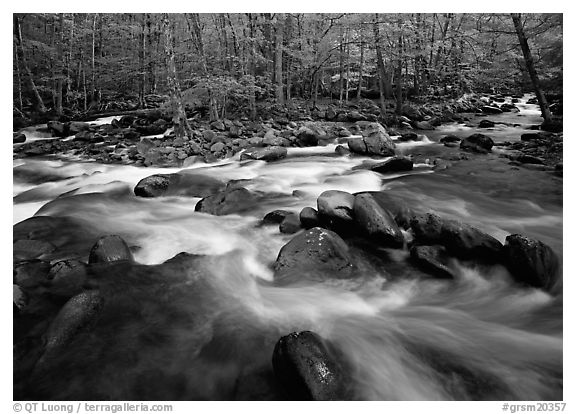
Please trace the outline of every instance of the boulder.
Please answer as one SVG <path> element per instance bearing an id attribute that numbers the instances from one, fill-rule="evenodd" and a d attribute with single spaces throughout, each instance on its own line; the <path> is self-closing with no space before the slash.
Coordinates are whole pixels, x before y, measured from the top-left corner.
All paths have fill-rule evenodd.
<path id="1" fill-rule="evenodd" d="M 556 133 L 562 132 L 563 128 L 563 124 L 562 121 L 556 120 L 552 120 L 548 122 L 544 121 L 540 126 L 540 130 L 541 129 L 545 131 Z"/>
<path id="2" fill-rule="evenodd" d="M 221 121 L 221 120 L 218 120 L 214 121 L 210 124 L 211 128 L 220 131 L 225 131 L 226 129 L 224 122 Z"/>
<path id="3" fill-rule="evenodd" d="M 288 399 L 295 400 L 314 400 L 323 401 L 347 399 L 347 386 L 351 383 L 345 376 L 343 367 L 339 360 L 326 342 L 318 335 L 310 331 L 295 332 L 280 338 L 275 347 L 273 353 L 272 362 L 275 375 Z"/>
<path id="4" fill-rule="evenodd" d="M 105 263 L 125 260 L 130 261 L 134 260 L 132 254 L 126 242 L 118 235 L 108 235 L 102 237 L 95 243 L 90 252 L 89 259 L 89 264 L 100 263 Z"/>
<path id="5" fill-rule="evenodd" d="M 165 174 L 156 174 L 145 178 L 139 181 L 134 190 L 135 195 L 143 197 L 177 196 L 206 197 L 217 193 L 221 191 L 225 188 L 225 184 L 219 180 L 207 175 L 190 173 L 182 172 L 183 173 Z"/>
<path id="6" fill-rule="evenodd" d="M 421 140 L 418 134 L 413 132 L 409 132 L 407 133 L 403 133 L 397 140 L 400 142 L 416 141 L 420 141 Z"/>
<path id="7" fill-rule="evenodd" d="M 351 151 L 355 153 L 384 156 L 391 156 L 395 154 L 395 145 L 382 125 L 378 123 L 369 123 L 362 133 L 362 138 L 353 138 L 348 141 L 348 145 Z"/>
<path id="8" fill-rule="evenodd" d="M 49 253 L 53 252 L 56 248 L 53 244 L 42 240 L 25 239 L 21 240 L 17 240 L 13 245 L 13 258 L 21 260 L 28 260 L 37 258 Z"/>
<path id="9" fill-rule="evenodd" d="M 335 151 L 338 155 L 343 156 L 349 155 L 351 151 L 342 145 L 337 145 L 335 149 Z"/>
<path id="10" fill-rule="evenodd" d="M 544 160 L 541 158 L 534 156 L 526 154 L 520 154 L 515 160 L 523 164 L 540 164 L 540 165 L 544 164 Z"/>
<path id="11" fill-rule="evenodd" d="M 214 153 L 218 153 L 222 151 L 226 148 L 225 144 L 221 142 L 217 142 L 210 147 L 210 151 Z"/>
<path id="12" fill-rule="evenodd" d="M 242 127 L 241 127 L 234 125 L 230 128 L 228 135 L 232 138 L 239 138 L 242 134 Z"/>
<path id="13" fill-rule="evenodd" d="M 13 278 L 14 283 L 25 289 L 36 288 L 47 283 L 50 269 L 50 263 L 45 261 L 37 260 L 31 260 L 19 263 L 14 265 Z"/>
<path id="14" fill-rule="evenodd" d="M 317 210 L 311 207 L 304 207 L 301 211 L 299 215 L 300 222 L 303 228 L 308 229 L 319 226 L 320 222 Z"/>
<path id="15" fill-rule="evenodd" d="M 70 299 L 63 307 L 49 326 L 45 336 L 46 344 L 45 356 L 63 348 L 80 333 L 89 329 L 96 322 L 99 315 L 104 304 L 104 300 L 99 292 L 95 290 L 91 290 L 79 294 Z"/>
<path id="16" fill-rule="evenodd" d="M 483 120 L 481 120 L 478 126 L 480 128 L 493 128 L 495 125 L 496 124 L 492 121 L 485 119 Z"/>
<path id="17" fill-rule="evenodd" d="M 266 225 L 275 224 L 279 224 L 288 216 L 292 214 L 293 214 L 293 212 L 285 210 L 274 210 L 274 211 L 267 213 L 262 220 L 262 224 Z"/>
<path id="18" fill-rule="evenodd" d="M 317 146 L 319 141 L 318 135 L 311 129 L 307 127 L 303 126 L 298 130 L 297 137 L 297 142 L 299 146 L 304 147 Z"/>
<path id="19" fill-rule="evenodd" d="M 66 132 L 66 130 L 65 126 L 62 122 L 56 121 L 50 121 L 46 124 L 48 129 L 52 134 L 52 136 L 64 137 Z"/>
<path id="20" fill-rule="evenodd" d="M 434 130 L 435 128 L 430 121 L 416 121 L 412 123 L 412 124 L 415 129 L 424 130 Z"/>
<path id="21" fill-rule="evenodd" d="M 150 149 L 155 147 L 156 145 L 153 141 L 148 138 L 143 138 L 140 142 L 136 144 L 136 147 L 137 151 L 141 156 L 145 156 Z"/>
<path id="22" fill-rule="evenodd" d="M 269 146 L 286 147 L 290 146 L 290 141 L 284 137 L 272 135 L 268 137 L 264 137 L 262 142 L 265 146 Z"/>
<path id="23" fill-rule="evenodd" d="M 458 137 L 454 135 L 447 135 L 443 137 L 440 140 L 441 143 L 453 143 L 461 141 L 461 138 Z"/>
<path id="24" fill-rule="evenodd" d="M 336 233 L 319 227 L 315 227 L 305 232 L 300 233 L 281 248 L 274 266 L 276 280 L 286 280 L 306 278 L 314 280 L 337 279 L 346 279 L 354 277 L 355 267 L 347 245 Z"/>
<path id="25" fill-rule="evenodd" d="M 366 119 L 366 117 L 359 112 L 357 111 L 351 111 L 347 116 L 347 121 L 350 122 L 365 121 Z"/>
<path id="26" fill-rule="evenodd" d="M 73 121 L 68 124 L 68 130 L 70 134 L 70 135 L 74 135 L 82 131 L 87 131 L 90 127 L 90 125 L 85 122 Z"/>
<path id="27" fill-rule="evenodd" d="M 535 140 L 546 139 L 546 137 L 544 134 L 540 133 L 526 133 L 521 135 L 521 141 L 531 141 Z"/>
<path id="28" fill-rule="evenodd" d="M 406 157 L 395 156 L 383 162 L 375 164 L 370 165 L 369 169 L 375 172 L 381 173 L 383 174 L 396 172 L 409 171 L 413 169 L 413 162 L 410 158 Z"/>
<path id="29" fill-rule="evenodd" d="M 492 262 L 497 262 L 501 261 L 501 256 L 502 244 L 495 238 L 467 224 L 454 220 L 444 219 L 435 214 L 428 213 L 423 215 L 416 215 L 411 219 L 410 224 L 416 240 L 417 244 L 428 244 L 432 245 L 436 244 L 444 246 L 450 254 L 463 259 L 477 259 Z"/>
<path id="30" fill-rule="evenodd" d="M 444 247 L 436 245 L 434 246 L 413 246 L 410 250 L 410 257 L 413 263 L 425 271 L 439 278 L 445 278 L 450 279 L 454 278 L 454 272 L 447 266 L 449 258 Z"/>
<path id="31" fill-rule="evenodd" d="M 460 148 L 464 150 L 481 153 L 486 153 L 490 152 L 495 142 L 489 137 L 485 135 L 481 134 L 474 134 L 461 141 Z"/>
<path id="32" fill-rule="evenodd" d="M 288 234 L 293 234 L 301 230 L 302 228 L 298 214 L 292 213 L 284 218 L 280 224 L 279 229 L 281 233 Z"/>
<path id="33" fill-rule="evenodd" d="M 559 278 L 559 262 L 558 258 L 552 249 L 548 246 L 540 241 L 536 240 L 518 234 L 514 234 L 506 237 L 504 252 L 507 267 L 514 279 L 520 283 L 548 290 L 552 288 Z"/>
<path id="34" fill-rule="evenodd" d="M 279 160 L 285 158 L 287 155 L 287 149 L 283 147 L 275 146 L 271 146 L 263 148 L 250 148 L 241 154 L 240 160 L 261 160 L 269 162 Z"/>
<path id="35" fill-rule="evenodd" d="M 363 194 L 370 194 L 379 205 L 385 210 L 391 213 L 399 227 L 407 230 L 410 226 L 410 220 L 415 214 L 402 199 L 395 196 L 388 191 L 381 191 L 379 192 L 371 192 L 357 193 L 356 196 Z"/>
<path id="36" fill-rule="evenodd" d="M 253 208 L 256 200 L 255 194 L 242 187 L 236 187 L 234 188 L 228 188 L 224 191 L 204 198 L 197 203 L 195 207 L 195 211 L 214 215 L 218 216 L 238 213 Z"/>
<path id="37" fill-rule="evenodd" d="M 482 108 L 481 106 L 481 111 L 488 114 L 501 114 L 502 112 L 502 110 L 500 108 L 492 106 L 483 106 Z"/>
<path id="38" fill-rule="evenodd" d="M 58 261 L 49 269 L 48 278 L 50 282 L 49 290 L 51 294 L 62 297 L 70 298 L 84 291 L 86 286 L 88 286 L 88 278 L 87 265 L 79 260 L 71 259 Z"/>
<path id="39" fill-rule="evenodd" d="M 353 223 L 353 210 L 355 197 L 351 194 L 343 191 L 335 190 L 329 190 L 320 194 L 317 200 L 318 214 L 321 221 L 325 223 L 331 228 L 340 228 L 348 226 Z"/>
<path id="40" fill-rule="evenodd" d="M 90 131 L 81 131 L 77 133 L 76 134 L 74 138 L 75 141 L 86 142 L 96 141 L 95 138 L 96 134 Z"/>
<path id="41" fill-rule="evenodd" d="M 362 232 L 372 239 L 387 247 L 394 247 L 399 248 L 403 246 L 404 242 L 404 237 L 392 214 L 380 206 L 369 193 L 358 194 L 354 197 L 353 212 L 355 220 Z"/>

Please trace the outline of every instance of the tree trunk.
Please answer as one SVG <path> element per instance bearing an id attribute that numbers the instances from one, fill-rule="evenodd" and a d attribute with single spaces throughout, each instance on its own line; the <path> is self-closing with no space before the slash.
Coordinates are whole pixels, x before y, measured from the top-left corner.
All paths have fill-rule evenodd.
<path id="1" fill-rule="evenodd" d="M 139 80 L 139 108 L 146 108 L 145 96 L 146 76 L 146 66 L 145 62 L 146 54 L 146 38 L 145 34 L 146 28 L 146 19 L 145 15 L 141 15 L 141 31 L 139 41 L 139 69 L 140 73 Z"/>
<path id="2" fill-rule="evenodd" d="M 18 56 L 16 43 L 14 43 L 14 53 L 13 51 L 15 61 L 14 62 L 14 66 L 16 71 L 17 79 L 18 102 L 18 108 L 20 111 L 20 113 L 23 109 L 22 90 L 22 84 L 20 71 L 20 67 Z"/>
<path id="3" fill-rule="evenodd" d="M 165 50 L 167 73 L 167 79 L 174 126 L 174 132 L 176 137 L 184 138 L 186 135 L 190 140 L 192 137 L 192 132 L 186 117 L 182 102 L 181 91 L 176 71 L 174 48 L 174 30 L 173 23 L 170 18 L 169 14 L 164 14 L 163 18 L 165 45 Z"/>
<path id="4" fill-rule="evenodd" d="M 60 69 L 57 81 L 56 92 L 56 111 L 57 115 L 62 115 L 63 110 L 62 106 L 63 100 L 63 91 L 64 69 L 64 54 L 63 50 L 64 34 L 64 14 L 60 12 L 59 19 L 59 31 L 60 29 L 58 48 L 57 47 L 58 64 Z"/>
<path id="5" fill-rule="evenodd" d="M 544 93 L 541 87 L 538 75 L 534 63 L 533 59 L 521 20 L 521 14 L 517 13 L 510 14 L 511 15 L 518 38 L 523 54 L 526 66 L 530 76 L 541 110 L 545 123 L 550 123 L 552 120 L 552 116 Z"/>
<path id="6" fill-rule="evenodd" d="M 47 111 L 47 110 L 42 99 L 34 82 L 32 73 L 27 63 L 24 49 L 23 44 L 20 23 L 20 17 L 16 14 L 13 15 L 14 30 L 16 38 L 17 45 L 17 49 L 19 52 L 20 61 L 29 81 L 35 103 L 36 109 L 37 110 L 42 113 Z"/>
<path id="7" fill-rule="evenodd" d="M 68 106 L 70 106 L 70 98 L 72 90 L 72 75 L 71 77 L 72 72 L 71 67 L 73 54 L 74 38 L 75 15 L 72 12 L 71 19 L 71 25 L 69 42 L 67 63 L 66 86 L 66 101 Z"/>
<path id="8" fill-rule="evenodd" d="M 283 89 L 282 68 L 283 50 L 282 52 L 283 42 L 283 34 L 284 30 L 283 25 L 284 25 L 283 18 L 282 14 L 278 14 L 277 17 L 275 39 L 275 49 L 276 53 L 275 60 L 276 60 L 275 64 L 276 92 L 276 97 L 279 104 L 284 104 L 284 93 Z"/>
<path id="9" fill-rule="evenodd" d="M 374 19 L 373 26 L 374 37 L 377 59 L 378 77 L 378 81 L 380 96 L 381 115 L 384 116 L 386 109 L 385 97 L 384 76 L 384 66 L 381 47 L 380 44 L 380 37 L 378 23 L 378 14 L 376 14 Z"/>
<path id="10" fill-rule="evenodd" d="M 95 100 L 96 91 L 95 72 L 95 46 L 96 30 L 96 26 L 97 18 L 98 14 L 95 14 L 93 18 L 92 29 L 92 45 L 91 68 L 91 84 L 92 92 L 91 101 Z M 91 104 L 92 107 L 92 101 Z"/>
<path id="11" fill-rule="evenodd" d="M 364 42 L 362 37 L 361 37 L 360 44 L 360 53 L 359 72 L 359 76 L 357 88 L 357 99 L 361 99 L 361 92 L 363 76 L 364 56 Z M 361 35 L 362 36 L 362 32 Z"/>
<path id="12" fill-rule="evenodd" d="M 396 84 L 396 114 L 401 116 L 402 110 L 402 73 L 403 59 L 402 61 L 403 55 L 403 39 L 401 33 L 398 38 L 398 48 L 397 52 L 398 54 L 397 58 L 396 79 L 395 78 Z M 398 26 L 400 30 L 401 21 L 398 21 Z"/>

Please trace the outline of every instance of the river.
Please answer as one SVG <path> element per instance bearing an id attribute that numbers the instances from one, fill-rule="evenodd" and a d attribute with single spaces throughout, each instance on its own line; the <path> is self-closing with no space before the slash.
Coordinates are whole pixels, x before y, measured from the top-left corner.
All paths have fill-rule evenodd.
<path id="1" fill-rule="evenodd" d="M 415 169 L 407 173 L 382 175 L 368 170 L 351 170 L 370 158 L 339 156 L 334 151 L 337 141 L 324 147 L 288 148 L 288 158 L 275 162 L 239 162 L 239 156 L 211 164 L 196 164 L 186 170 L 224 180 L 246 180 L 242 185 L 262 196 L 248 213 L 217 217 L 193 211 L 198 198 L 176 196 L 145 199 L 134 196 L 133 189 L 139 180 L 152 174 L 178 172 L 179 168 L 148 168 L 80 160 L 65 156 L 14 159 L 14 224 L 34 215 L 69 216 L 88 222 L 102 234 L 119 234 L 133 247 L 136 262 L 148 265 L 160 264 L 181 252 L 220 256 L 208 269 L 219 298 L 211 304 L 219 312 L 218 325 L 208 347 L 192 356 L 182 344 L 193 340 L 193 330 L 176 321 L 168 330 L 177 339 L 144 343 L 135 331 L 119 335 L 112 346 L 142 349 L 142 360 L 130 366 L 124 374 L 97 371 L 89 381 L 84 374 L 74 379 L 54 378 L 50 396 L 56 399 L 90 396 L 114 399 L 142 398 L 142 393 L 133 393 L 144 372 L 157 379 L 156 386 L 147 388 L 151 399 L 216 399 L 275 398 L 275 394 L 252 377 L 239 388 L 238 379 L 269 364 L 273 346 L 278 337 L 293 331 L 312 330 L 335 343 L 353 368 L 351 374 L 358 390 L 354 398 L 382 400 L 451 400 L 455 399 L 562 400 L 562 283 L 549 292 L 515 285 L 503 266 L 481 267 L 457 262 L 458 276 L 455 282 L 411 277 L 415 269 L 406 264 L 407 251 L 390 249 L 383 252 L 389 265 L 369 276 L 353 280 L 276 287 L 270 267 L 282 246 L 294 236 L 281 234 L 276 226 L 258 226 L 263 215 L 278 208 L 298 212 L 305 206 L 316 207 L 317 196 L 325 190 L 362 191 L 389 191 L 412 205 L 472 224 L 503 242 L 507 234 L 520 233 L 548 244 L 562 260 L 562 180 L 547 173 L 510 165 L 498 146 L 489 155 L 470 155 L 470 160 L 456 160 L 459 150 L 438 144 L 439 137 L 450 133 L 464 137 L 476 132 L 489 134 L 497 141 L 516 141 L 529 125 L 542 122 L 536 105 L 526 104 L 526 95 L 518 105 L 521 112 L 487 116 L 503 123 L 488 131 L 453 123 L 423 133 L 428 137 L 422 142 L 397 143 L 399 152 L 414 155 Z M 185 311 L 198 312 L 191 297 L 182 296 L 178 302 Z M 104 352 L 101 359 L 92 361 L 95 367 L 116 360 Z M 34 128 L 23 130 L 29 139 L 46 138 Z M 433 162 L 439 158 L 450 164 L 445 169 Z M 98 394 L 78 390 L 96 386 Z M 174 377 L 185 385 L 173 386 Z M 69 358 L 81 358 L 73 350 Z"/>

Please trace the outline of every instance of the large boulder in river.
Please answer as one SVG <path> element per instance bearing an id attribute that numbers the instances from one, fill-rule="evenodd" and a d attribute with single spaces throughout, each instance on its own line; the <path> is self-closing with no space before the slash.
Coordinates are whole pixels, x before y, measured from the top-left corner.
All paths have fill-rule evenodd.
<path id="1" fill-rule="evenodd" d="M 22 143 L 24 143 L 26 140 L 26 135 L 22 133 L 13 133 L 13 144 Z"/>
<path id="2" fill-rule="evenodd" d="M 43 359 L 58 351 L 63 351 L 63 348 L 80 333 L 89 329 L 96 322 L 104 303 L 102 296 L 97 290 L 82 292 L 70 299 L 63 307 L 50 325 L 46 333 L 46 349 Z"/>
<path id="3" fill-rule="evenodd" d="M 317 146 L 319 141 L 319 137 L 310 127 L 303 126 L 298 130 L 297 137 L 297 142 L 299 146 L 304 147 Z"/>
<path id="4" fill-rule="evenodd" d="M 242 187 L 233 187 L 221 192 L 204 198 L 197 203 L 195 207 L 195 211 L 214 215 L 218 216 L 238 213 L 249 209 L 253 208 L 256 200 L 256 196 L 248 190 Z"/>
<path id="5" fill-rule="evenodd" d="M 517 234 L 507 236 L 504 248 L 504 252 L 507 266 L 515 280 L 521 283 L 540 288 L 549 289 L 554 286 L 559 276 L 559 262 L 557 256 L 550 247 L 540 241 L 536 240 Z"/>
<path id="6" fill-rule="evenodd" d="M 460 148 L 464 150 L 472 151 L 473 152 L 486 153 L 490 152 L 495 142 L 489 137 L 485 135 L 481 134 L 474 134 L 461 141 Z"/>
<path id="7" fill-rule="evenodd" d="M 382 125 L 376 122 L 368 124 L 362 132 L 362 138 L 353 138 L 348 140 L 348 146 L 353 153 L 383 156 L 393 156 L 395 153 L 395 145 L 394 143 Z"/>
<path id="8" fill-rule="evenodd" d="M 380 206 L 369 193 L 357 194 L 354 199 L 353 210 L 355 220 L 362 232 L 372 239 L 387 247 L 394 247 L 399 248 L 403 246 L 404 242 L 404 237 L 392 214 Z"/>
<path id="9" fill-rule="evenodd" d="M 117 261 L 132 261 L 133 257 L 129 248 L 125 241 L 119 235 L 108 235 L 102 237 L 95 243 L 90 252 L 89 259 L 89 264 L 100 263 L 105 263 Z"/>
<path id="10" fill-rule="evenodd" d="M 495 124 L 494 122 L 490 120 L 484 119 L 485 120 L 481 120 L 478 126 L 480 128 L 491 128 L 495 126 Z"/>
<path id="11" fill-rule="evenodd" d="M 299 217 L 301 225 L 306 229 L 309 229 L 320 225 L 320 221 L 318 215 L 318 211 L 311 207 L 304 207 L 300 212 Z"/>
<path id="12" fill-rule="evenodd" d="M 354 276 L 355 267 L 347 245 L 336 233 L 319 227 L 315 227 L 296 236 L 281 248 L 274 266 L 276 280 L 291 280 L 303 278 L 320 281 L 327 279 L 346 279 Z"/>
<path id="13" fill-rule="evenodd" d="M 478 259 L 493 262 L 497 262 L 501 260 L 501 256 L 502 244 L 495 238 L 467 224 L 454 220 L 444 219 L 435 214 L 428 213 L 428 214 L 414 216 L 411 220 L 410 224 L 416 240 L 417 244 L 428 244 L 432 245 L 436 244 L 444 246 L 450 254 L 463 259 Z"/>
<path id="14" fill-rule="evenodd" d="M 156 174 L 145 178 L 139 181 L 134 190 L 135 195 L 143 197 L 175 196 L 206 197 L 217 193 L 221 191 L 225 188 L 225 184 L 221 181 L 207 175 L 187 173 L 166 174 Z"/>
<path id="15" fill-rule="evenodd" d="M 279 160 L 286 157 L 287 153 L 287 149 L 283 147 L 277 146 L 270 146 L 265 148 L 248 148 L 245 152 L 241 154 L 240 160 L 261 160 L 269 162 Z"/>
<path id="16" fill-rule="evenodd" d="M 400 157 L 396 156 L 389 159 L 380 163 L 370 165 L 369 169 L 375 172 L 382 173 L 382 174 L 398 172 L 409 171 L 413 169 L 413 162 L 410 158 L 406 157 Z"/>
<path id="17" fill-rule="evenodd" d="M 335 190 L 329 190 L 320 194 L 317 200 L 318 214 L 321 221 L 329 227 L 334 229 L 345 228 L 351 225 L 353 222 L 354 195 L 343 191 Z"/>
<path id="18" fill-rule="evenodd" d="M 309 331 L 295 332 L 280 338 L 274 349 L 272 360 L 275 375 L 287 397 L 292 400 L 318 400 L 323 401 L 347 399 L 346 394 L 347 387 L 350 384 L 344 373 L 345 372 L 339 359 L 324 340 L 318 335 Z"/>

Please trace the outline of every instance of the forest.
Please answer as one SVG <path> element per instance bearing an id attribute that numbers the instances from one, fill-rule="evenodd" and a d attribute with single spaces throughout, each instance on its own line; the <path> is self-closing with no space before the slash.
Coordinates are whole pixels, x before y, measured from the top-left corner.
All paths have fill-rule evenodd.
<path id="1" fill-rule="evenodd" d="M 563 14 L 512 13 L 137 13 L 13 13 L 13 399 L 31 401 L 377 400 L 382 401 L 537 401 L 550 411 L 565 409 L 563 324 Z"/>
<path id="2" fill-rule="evenodd" d="M 181 90 L 184 106 L 202 106 L 212 120 L 245 114 L 254 118 L 260 103 L 289 105 L 298 100 L 306 100 L 312 106 L 325 99 L 341 104 L 360 98 L 378 99 L 382 112 L 389 101 L 399 111 L 404 101 L 420 101 L 430 97 L 457 97 L 465 93 L 505 93 L 542 90 L 551 95 L 562 94 L 562 14 L 528 14 L 516 17 L 503 14 L 463 14 L 447 13 L 377 14 L 229 13 L 207 14 L 91 14 L 61 13 L 47 14 L 14 15 L 13 93 L 15 113 L 46 112 L 71 117 L 92 112 L 145 108 L 160 102 L 175 87 Z M 531 55 L 529 64 L 518 39 L 520 35 L 526 39 Z M 535 85 L 533 71 L 539 79 Z"/>

